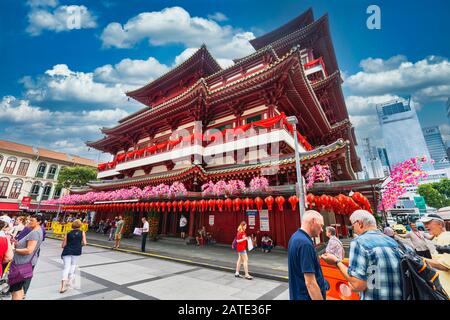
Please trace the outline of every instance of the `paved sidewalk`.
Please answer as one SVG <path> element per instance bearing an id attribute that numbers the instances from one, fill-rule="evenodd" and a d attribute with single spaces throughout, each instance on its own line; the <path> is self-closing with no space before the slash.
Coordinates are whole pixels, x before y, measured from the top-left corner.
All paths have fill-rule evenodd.
<path id="1" fill-rule="evenodd" d="M 145 255 L 158 258 L 204 267 L 232 272 L 234 273 L 237 257 L 237 253 L 228 246 L 218 244 L 202 246 L 188 245 L 181 239 L 168 237 L 155 241 L 148 240 Z M 263 278 L 288 282 L 287 252 L 285 249 L 276 249 L 269 253 L 264 253 L 258 248 L 248 253 L 249 255 L 249 270 L 252 275 Z M 135 235 L 133 238 L 122 238 L 121 245 L 119 251 L 141 254 L 140 250 L 141 238 Z M 108 240 L 108 236 L 93 232 L 88 232 L 87 237 L 88 244 L 94 245 L 105 248 L 106 247 L 113 248 L 114 242 Z M 243 273 L 243 267 L 241 267 L 241 273 Z"/>
<path id="2" fill-rule="evenodd" d="M 61 241 L 48 239 L 41 245 L 41 253 L 36 266 L 30 288 L 27 294 L 27 300 L 177 300 L 275 300 L 289 300 L 289 291 L 287 282 L 256 278 L 251 281 L 240 278 L 235 278 L 233 274 L 227 271 L 222 271 L 149 257 L 136 255 L 93 246 L 85 247 L 78 263 L 74 286 L 62 295 L 59 291 L 63 266 L 61 258 Z"/>

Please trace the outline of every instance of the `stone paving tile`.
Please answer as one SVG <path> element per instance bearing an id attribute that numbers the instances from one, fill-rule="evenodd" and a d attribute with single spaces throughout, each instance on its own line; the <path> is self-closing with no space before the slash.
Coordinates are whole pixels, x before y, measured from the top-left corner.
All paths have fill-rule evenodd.
<path id="1" fill-rule="evenodd" d="M 133 289 L 155 297 L 159 299 L 190 300 L 201 300 L 205 299 L 218 300 L 238 299 L 231 296 L 240 291 L 239 289 L 231 288 L 227 286 L 220 285 L 213 283 L 196 279 L 181 275 L 154 281 L 150 283 L 142 284 L 130 287 Z M 178 288 L 175 291 L 174 288 Z"/>
<path id="2" fill-rule="evenodd" d="M 113 290 L 107 292 L 91 295 L 86 295 L 85 297 L 81 297 L 75 300 L 112 300 L 125 297 L 124 296 L 123 293 Z"/>
<path id="3" fill-rule="evenodd" d="M 269 298 L 288 299 L 288 290 L 279 295 L 281 282 L 257 278 L 252 281 L 234 277 L 233 272 L 215 270 L 188 265 L 176 262 L 112 251 L 103 252 L 100 248 L 87 247 L 80 259 L 80 286 L 70 290 L 63 294 L 58 293 L 63 265 L 60 257 L 61 251 L 59 241 L 50 239 L 43 244 L 41 257 L 35 270 L 35 275 L 26 299 L 33 300 L 53 300 L 58 299 L 69 300 L 73 299 L 106 300 L 151 299 L 200 300 L 204 299 L 221 300 L 228 300 L 257 299 L 264 295 Z"/>
<path id="4" fill-rule="evenodd" d="M 276 300 L 289 300 L 289 289 L 288 289 L 282 293 L 273 299 Z"/>

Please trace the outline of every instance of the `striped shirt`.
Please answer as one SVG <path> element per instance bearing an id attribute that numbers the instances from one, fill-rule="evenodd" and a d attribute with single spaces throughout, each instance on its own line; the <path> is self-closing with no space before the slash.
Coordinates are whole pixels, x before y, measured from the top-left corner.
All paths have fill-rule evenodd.
<path id="1" fill-rule="evenodd" d="M 402 300 L 402 275 L 400 267 L 400 261 L 401 257 L 397 249 L 398 245 L 396 241 L 377 230 L 371 230 L 362 234 L 352 241 L 350 247 L 348 274 L 352 276 L 367 282 L 367 286 L 366 290 L 360 293 L 361 300 Z"/>

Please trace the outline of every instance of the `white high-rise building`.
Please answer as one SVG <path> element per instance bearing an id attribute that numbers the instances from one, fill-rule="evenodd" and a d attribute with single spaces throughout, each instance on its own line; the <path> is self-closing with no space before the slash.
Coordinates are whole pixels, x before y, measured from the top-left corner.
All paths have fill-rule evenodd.
<path id="1" fill-rule="evenodd" d="M 391 170 L 396 164 L 417 156 L 426 156 L 427 159 L 431 159 L 419 121 L 415 110 L 409 100 L 396 100 L 384 104 L 378 105 L 377 108 L 383 138 Z M 432 163 L 428 162 L 422 167 L 428 171 L 434 169 Z"/>
<path id="2" fill-rule="evenodd" d="M 434 126 L 432 127 L 424 128 L 423 132 L 426 143 L 432 159 L 435 161 L 434 166 L 435 169 L 441 169 L 450 168 L 450 163 L 447 154 L 447 150 L 442 138 L 440 130 L 438 126 Z"/>

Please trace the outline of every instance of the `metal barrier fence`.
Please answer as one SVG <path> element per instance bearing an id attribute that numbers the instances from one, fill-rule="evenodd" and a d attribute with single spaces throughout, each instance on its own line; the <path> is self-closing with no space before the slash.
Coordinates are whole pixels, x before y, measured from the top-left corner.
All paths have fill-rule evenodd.
<path id="1" fill-rule="evenodd" d="M 64 235 L 73 230 L 71 222 L 66 223 L 52 222 L 51 223 L 47 223 L 46 228 L 47 226 L 47 230 L 51 230 L 55 236 L 64 237 Z M 80 229 L 82 231 L 87 232 L 88 230 L 89 225 L 87 223 L 83 223 Z"/>

